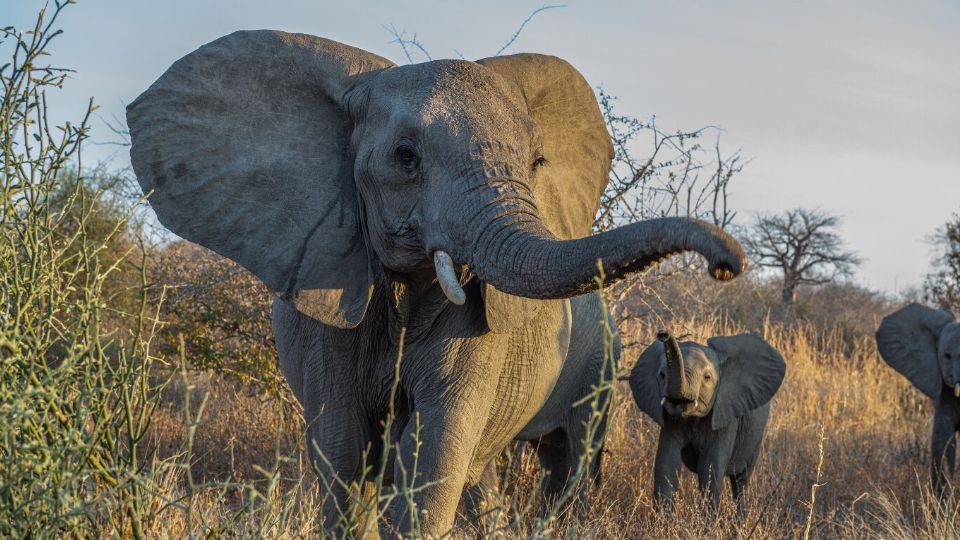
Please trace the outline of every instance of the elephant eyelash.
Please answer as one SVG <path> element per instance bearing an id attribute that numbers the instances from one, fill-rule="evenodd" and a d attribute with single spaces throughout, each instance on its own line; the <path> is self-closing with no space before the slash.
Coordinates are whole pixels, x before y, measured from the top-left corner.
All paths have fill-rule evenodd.
<path id="1" fill-rule="evenodd" d="M 532 164 L 531 167 L 532 170 L 536 170 L 545 165 L 549 164 L 549 161 L 545 157 L 541 156 L 535 159 Z"/>

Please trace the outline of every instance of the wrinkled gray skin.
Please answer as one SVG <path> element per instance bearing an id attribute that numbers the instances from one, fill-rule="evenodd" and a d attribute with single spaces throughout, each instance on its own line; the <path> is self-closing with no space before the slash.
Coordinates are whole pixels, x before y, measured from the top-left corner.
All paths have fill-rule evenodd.
<path id="1" fill-rule="evenodd" d="M 348 484 L 364 481 L 363 450 L 378 460 L 401 337 L 405 329 L 391 440 L 400 443 L 393 479 L 418 489 L 413 496 L 422 534 L 439 535 L 450 530 L 463 486 L 477 483 L 486 464 L 530 423 L 548 400 L 568 355 L 573 317 L 569 298 L 595 289 L 596 261 L 601 260 L 610 281 L 644 269 L 674 253 L 691 250 L 703 254 L 715 279 L 732 279 L 746 264 L 738 242 L 709 223 L 681 218 L 654 219 L 588 237 L 609 170 L 613 150 L 592 89 L 568 63 L 550 56 L 523 54 L 477 61 L 443 60 L 402 67 L 362 50 L 313 36 L 254 30 L 222 37 L 179 60 L 127 108 L 133 168 L 160 221 L 172 231 L 240 263 L 277 293 L 273 315 L 280 364 L 306 415 L 310 454 L 325 485 L 335 475 Z M 338 510 L 351 504 L 346 486 L 334 482 L 323 508 L 327 526 L 336 526 Z M 393 524 L 404 533 L 415 529 L 405 498 L 390 510 Z"/>
<path id="2" fill-rule="evenodd" d="M 947 483 L 945 470 L 953 471 L 956 459 L 956 441 L 955 434 L 960 428 L 960 325 L 949 311 L 933 309 L 916 303 L 912 303 L 884 318 L 876 333 L 878 349 L 884 361 L 904 376 L 935 403 L 931 445 L 932 450 L 931 485 L 938 497 L 943 498 Z M 943 466 L 945 456 L 947 469 Z"/>
<path id="3" fill-rule="evenodd" d="M 700 490 L 709 492 L 712 505 L 718 505 L 724 475 L 729 478 L 734 500 L 738 502 L 747 485 L 756 461 L 769 415 L 770 401 L 781 385 L 787 367 L 780 354 L 756 334 L 710 338 L 707 347 L 694 342 L 678 343 L 671 335 L 661 334 L 660 339 L 645 350 L 631 372 L 630 381 L 631 390 L 638 406 L 661 426 L 654 471 L 654 499 L 671 505 L 682 465 L 697 473 Z"/>
<path id="4" fill-rule="evenodd" d="M 620 339 L 610 313 L 604 313 L 602 304 L 595 293 L 571 299 L 573 322 L 569 350 L 556 383 L 546 402 L 532 420 L 516 435 L 515 440 L 529 442 L 535 448 L 544 473 L 541 489 L 545 502 L 553 502 L 563 493 L 573 479 L 581 458 L 589 445 L 596 451 L 591 460 L 585 464 L 582 482 L 567 501 L 567 505 L 576 503 L 581 511 L 587 508 L 587 482 L 599 484 L 603 441 L 606 433 L 611 396 L 609 391 L 594 394 L 594 387 L 605 381 L 612 381 L 618 368 L 621 349 Z M 466 514 L 471 517 L 477 516 L 487 494 L 499 488 L 495 466 L 492 461 L 485 470 L 478 484 L 465 493 Z M 604 357 L 605 329 L 599 322 L 605 317 L 614 335 L 610 343 L 611 348 L 610 357 Z M 594 422 L 592 433 L 588 429 L 591 419 L 593 403 L 602 416 Z"/>

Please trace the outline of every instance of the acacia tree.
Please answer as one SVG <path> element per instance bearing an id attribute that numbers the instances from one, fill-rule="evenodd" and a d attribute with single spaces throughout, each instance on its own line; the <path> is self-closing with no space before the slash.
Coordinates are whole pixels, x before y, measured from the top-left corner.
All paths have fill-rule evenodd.
<path id="1" fill-rule="evenodd" d="M 947 222 L 942 230 L 935 238 L 935 242 L 944 249 L 935 262 L 934 270 L 926 276 L 923 286 L 923 294 L 926 300 L 936 304 L 941 308 L 955 310 L 960 309 L 960 213 L 953 215 L 952 221 Z"/>
<path id="2" fill-rule="evenodd" d="M 758 214 L 744 239 L 745 248 L 757 266 L 779 270 L 783 273 L 782 304 L 789 306 L 795 301 L 797 288 L 801 285 L 822 285 L 831 282 L 840 277 L 849 277 L 862 260 L 853 252 L 844 250 L 842 239 L 836 231 L 840 223 L 840 218 L 815 209 L 795 208 L 780 214 Z"/>

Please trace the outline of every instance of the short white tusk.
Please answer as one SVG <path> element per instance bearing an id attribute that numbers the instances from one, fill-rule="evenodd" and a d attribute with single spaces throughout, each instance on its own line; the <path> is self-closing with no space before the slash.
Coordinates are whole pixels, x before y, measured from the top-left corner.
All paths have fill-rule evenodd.
<path id="1" fill-rule="evenodd" d="M 448 254 L 440 250 L 434 252 L 434 262 L 436 275 L 440 285 L 445 295 L 453 304 L 462 305 L 465 303 L 465 294 L 461 286 L 451 258 Z"/>
<path id="2" fill-rule="evenodd" d="M 955 393 L 956 397 L 960 398 L 960 383 L 957 383 L 955 386 Z"/>
<path id="3" fill-rule="evenodd" d="M 666 398 L 662 398 L 660 401 L 660 405 L 663 406 L 665 403 L 666 402 Z"/>

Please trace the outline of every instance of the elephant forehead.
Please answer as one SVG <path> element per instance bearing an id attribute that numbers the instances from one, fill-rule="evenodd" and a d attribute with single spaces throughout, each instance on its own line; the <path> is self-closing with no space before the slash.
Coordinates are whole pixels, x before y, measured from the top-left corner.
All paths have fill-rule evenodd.
<path id="1" fill-rule="evenodd" d="M 687 342 L 681 344 L 681 351 L 684 358 L 684 362 L 688 369 L 691 368 L 708 366 L 713 364 L 710 357 L 709 357 L 701 344 Z"/>
<path id="2" fill-rule="evenodd" d="M 469 126 L 471 133 L 485 126 L 500 133 L 518 133 L 531 130 L 532 125 L 527 118 L 526 104 L 520 91 L 491 69 L 476 63 L 462 60 L 439 60 L 420 64 L 398 67 L 387 70 L 381 75 L 379 87 L 374 91 L 396 106 L 400 102 L 418 116 L 418 121 L 425 127 L 441 123 L 449 133 L 455 135 Z"/>
<path id="3" fill-rule="evenodd" d="M 944 327 L 944 328 L 941 332 L 939 342 L 940 353 L 949 352 L 952 354 L 960 353 L 960 322 L 953 322 Z"/>

